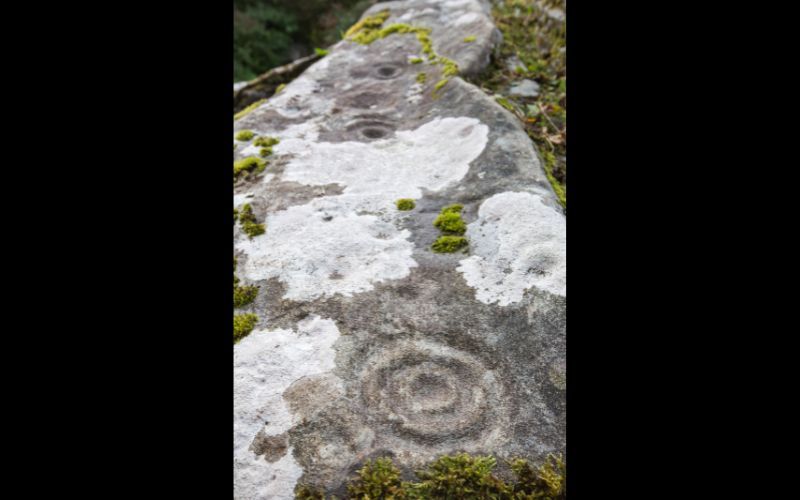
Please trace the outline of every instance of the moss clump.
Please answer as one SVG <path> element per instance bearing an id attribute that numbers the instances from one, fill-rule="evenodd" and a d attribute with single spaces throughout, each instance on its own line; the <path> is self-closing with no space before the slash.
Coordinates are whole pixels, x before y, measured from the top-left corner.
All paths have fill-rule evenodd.
<path id="1" fill-rule="evenodd" d="M 239 179 L 240 176 L 244 173 L 250 173 L 254 172 L 258 173 L 263 172 L 267 165 L 266 161 L 257 157 L 252 156 L 235 161 L 234 162 L 233 167 L 234 181 Z"/>
<path id="2" fill-rule="evenodd" d="M 476 36 L 475 35 L 471 35 L 466 37 L 463 39 L 463 42 L 468 43 L 474 42 L 476 40 Z"/>
<path id="3" fill-rule="evenodd" d="M 268 157 L 268 156 L 272 155 L 273 151 L 271 147 L 262 147 L 259 153 L 262 158 Z"/>
<path id="4" fill-rule="evenodd" d="M 273 96 L 276 95 L 282 91 L 286 86 L 286 84 L 284 83 L 282 83 L 277 86 Z"/>
<path id="5" fill-rule="evenodd" d="M 234 222 L 234 226 L 238 220 L 239 214 L 238 210 L 234 208 L 233 210 Z"/>
<path id="6" fill-rule="evenodd" d="M 266 99 L 261 99 L 251 104 L 234 115 L 234 121 L 238 120 L 249 114 L 265 102 L 266 102 Z"/>
<path id="7" fill-rule="evenodd" d="M 414 57 L 409 60 L 409 62 L 412 64 L 419 64 L 423 62 L 423 59 L 418 57 Z"/>
<path id="8" fill-rule="evenodd" d="M 350 498 L 365 499 L 381 499 L 400 498 L 403 489 L 403 485 L 400 478 L 400 471 L 392 462 L 390 458 L 380 458 L 372 462 L 368 462 L 358 471 L 358 477 L 348 485 L 348 491 Z"/>
<path id="9" fill-rule="evenodd" d="M 256 219 L 252 211 L 252 208 L 250 204 L 244 204 L 239 215 L 240 224 L 243 231 L 248 235 L 251 240 L 254 237 L 265 233 L 265 225 L 257 223 Z"/>
<path id="10" fill-rule="evenodd" d="M 444 456 L 435 462 L 425 471 L 421 471 L 416 474 L 423 480 L 414 489 L 424 498 L 478 498 L 482 499 L 497 498 L 510 498 L 512 491 L 511 486 L 494 476 L 492 472 L 496 464 L 496 458 L 489 456 L 472 456 L 465 454 L 453 456 Z"/>
<path id="11" fill-rule="evenodd" d="M 348 29 L 343 38 L 347 39 L 349 38 L 360 43 L 366 44 L 378 38 L 373 36 L 379 31 L 379 29 L 390 15 L 389 10 L 385 10 L 375 15 L 369 16 L 359 21 Z"/>
<path id="12" fill-rule="evenodd" d="M 549 454 L 544 463 L 537 468 L 532 467 L 527 460 L 518 459 L 511 462 L 511 469 L 517 478 L 517 482 L 513 487 L 517 498 L 524 498 L 561 499 L 566 498 L 566 466 L 561 458 Z"/>
<path id="13" fill-rule="evenodd" d="M 439 237 L 432 245 L 432 250 L 437 253 L 452 253 L 464 248 L 469 244 L 466 238 L 462 236 L 455 236 L 445 235 Z"/>
<path id="14" fill-rule="evenodd" d="M 238 278 L 234 277 L 234 301 L 233 299 L 234 308 L 240 308 L 253 302 L 257 295 L 259 287 L 250 285 L 248 286 L 238 286 Z"/>
<path id="15" fill-rule="evenodd" d="M 325 498 L 324 493 L 321 491 L 310 487 L 310 486 L 302 484 L 298 484 L 295 488 L 294 493 L 294 498 L 297 500 L 324 500 Z"/>
<path id="16" fill-rule="evenodd" d="M 258 320 L 257 314 L 249 313 L 237 314 L 233 316 L 234 343 L 238 342 L 242 338 L 249 334 L 253 329 Z"/>
<path id="17" fill-rule="evenodd" d="M 465 453 L 451 456 L 442 456 L 425 469 L 416 473 L 418 482 L 402 482 L 400 472 L 388 457 L 365 463 L 348 485 L 348 499 L 409 499 L 422 500 L 432 499 L 559 500 L 566 500 L 565 469 L 562 459 L 550 455 L 542 466 L 534 468 L 525 460 L 519 459 L 509 463 L 516 480 L 506 481 L 495 475 L 496 459 L 491 456 L 473 456 Z M 304 485 L 298 485 L 295 489 L 295 498 L 305 500 L 322 500 L 326 497 L 323 492 Z"/>
<path id="18" fill-rule="evenodd" d="M 235 135 L 235 139 L 239 141 L 248 141 L 253 138 L 255 135 L 254 131 L 248 130 L 241 130 Z"/>
<path id="19" fill-rule="evenodd" d="M 440 211 L 440 214 L 451 213 L 460 213 L 463 209 L 463 205 L 461 204 L 452 204 L 442 208 Z"/>
<path id="20" fill-rule="evenodd" d="M 422 72 L 419 72 L 416 77 L 416 81 L 421 84 L 423 84 L 425 83 L 427 78 L 426 73 Z"/>
<path id="21" fill-rule="evenodd" d="M 439 214 L 432 224 L 445 234 L 463 235 L 466 231 L 466 226 L 459 213 L 449 212 Z"/>
<path id="22" fill-rule="evenodd" d="M 398 199 L 396 202 L 396 206 L 398 210 L 405 211 L 411 210 L 415 208 L 415 201 L 412 199 L 405 198 L 403 199 Z"/>
<path id="23" fill-rule="evenodd" d="M 253 141 L 253 145 L 259 147 L 271 147 L 280 143 L 279 139 L 272 137 L 264 136 L 260 136 Z"/>
<path id="24" fill-rule="evenodd" d="M 323 57 L 327 55 L 328 55 L 329 51 L 327 49 L 315 48 L 314 50 L 316 55 Z"/>

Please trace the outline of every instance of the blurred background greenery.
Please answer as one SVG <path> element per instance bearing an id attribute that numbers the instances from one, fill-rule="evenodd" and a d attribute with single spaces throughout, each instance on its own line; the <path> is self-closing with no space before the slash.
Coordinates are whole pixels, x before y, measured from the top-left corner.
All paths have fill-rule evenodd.
<path id="1" fill-rule="evenodd" d="M 325 48 L 341 39 L 341 33 L 357 21 L 361 13 L 378 0 L 234 0 L 234 82 L 249 80 L 272 68 L 313 53 L 315 48 Z"/>

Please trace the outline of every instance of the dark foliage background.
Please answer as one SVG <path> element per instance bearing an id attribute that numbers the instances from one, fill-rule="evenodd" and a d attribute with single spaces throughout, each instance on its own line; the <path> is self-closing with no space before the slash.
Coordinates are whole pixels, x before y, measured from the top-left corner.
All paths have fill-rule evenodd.
<path id="1" fill-rule="evenodd" d="M 315 47 L 324 48 L 340 40 L 342 32 L 358 20 L 362 12 L 378 0 L 234 0 L 234 82 L 251 79 L 271 68 L 278 66 L 312 53 Z"/>

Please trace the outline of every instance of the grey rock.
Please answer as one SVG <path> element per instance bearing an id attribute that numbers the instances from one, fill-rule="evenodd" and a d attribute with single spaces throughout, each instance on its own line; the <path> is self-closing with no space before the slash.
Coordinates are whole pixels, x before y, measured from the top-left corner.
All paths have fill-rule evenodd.
<path id="1" fill-rule="evenodd" d="M 537 97 L 539 94 L 540 87 L 538 83 L 532 80 L 528 79 L 523 79 L 523 80 L 516 82 L 511 86 L 509 90 L 509 94 L 512 95 L 527 97 Z"/>
<path id="2" fill-rule="evenodd" d="M 260 286 L 256 301 L 242 310 L 259 315 L 257 329 L 234 346 L 234 496 L 239 499 L 290 498 L 296 482 L 306 483 L 342 497 L 347 480 L 368 459 L 389 455 L 408 474 L 442 455 L 461 451 L 540 460 L 547 454 L 565 452 L 566 324 L 565 219 L 535 149 L 518 120 L 476 87 L 455 76 L 434 95 L 434 86 L 442 77 L 440 65 L 410 63 L 421 51 L 415 36 L 394 34 L 366 46 L 342 40 L 278 94 L 233 124 L 235 129 L 280 138 L 265 173 L 235 183 L 234 206 L 249 202 L 257 219 L 266 224 L 266 233 L 249 240 L 237 224 L 234 229 L 234 250 L 242 283 Z M 434 50 L 457 61 L 463 74 L 476 74 L 485 66 L 498 38 L 486 2 L 475 0 L 409 0 L 375 5 L 365 15 L 390 8 L 389 21 L 431 28 Z M 434 254 L 430 246 L 441 233 L 432 224 L 442 206 L 461 203 L 470 247 L 462 253 Z M 233 159 L 259 154 L 257 147 L 239 141 Z M 399 198 L 414 198 L 417 206 L 412 211 L 398 211 L 393 203 Z M 415 82 L 419 71 L 428 74 L 425 84 Z"/>

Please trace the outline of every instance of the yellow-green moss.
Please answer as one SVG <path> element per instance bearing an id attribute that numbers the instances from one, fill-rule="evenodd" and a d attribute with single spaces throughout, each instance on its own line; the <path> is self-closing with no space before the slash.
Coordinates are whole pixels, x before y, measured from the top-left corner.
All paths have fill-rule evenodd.
<path id="1" fill-rule="evenodd" d="M 266 161 L 257 157 L 251 156 L 235 161 L 234 160 L 233 169 L 234 180 L 237 180 L 244 172 L 250 173 L 254 172 L 258 173 L 263 172 L 267 165 Z"/>
<path id="2" fill-rule="evenodd" d="M 234 225 L 235 225 L 238 219 L 239 213 L 237 209 L 235 207 L 233 210 L 234 221 Z"/>
<path id="3" fill-rule="evenodd" d="M 415 201 L 412 199 L 405 198 L 403 199 L 398 199 L 396 202 L 396 206 L 398 210 L 405 211 L 411 210 L 415 208 Z"/>
<path id="4" fill-rule="evenodd" d="M 418 57 L 414 57 L 409 60 L 409 62 L 412 64 L 419 64 L 423 62 L 423 59 Z"/>
<path id="5" fill-rule="evenodd" d="M 440 211 L 440 214 L 451 213 L 460 213 L 463 209 L 463 205 L 461 204 L 452 204 L 442 208 Z"/>
<path id="6" fill-rule="evenodd" d="M 277 86 L 273 96 L 276 95 L 282 91 L 286 86 L 286 84 L 284 83 L 282 83 Z"/>
<path id="7" fill-rule="evenodd" d="M 253 145 L 259 147 L 271 147 L 275 145 L 279 144 L 280 140 L 277 138 L 266 136 L 260 136 L 253 141 Z"/>
<path id="8" fill-rule="evenodd" d="M 445 235 L 439 237 L 432 245 L 432 250 L 437 253 L 452 253 L 464 248 L 469 244 L 466 238 L 462 236 L 455 236 Z"/>
<path id="9" fill-rule="evenodd" d="M 242 118 L 250 113 L 264 103 L 268 99 L 261 99 L 251 104 L 234 115 L 234 121 L 238 120 Z"/>
<path id="10" fill-rule="evenodd" d="M 254 131 L 248 130 L 241 130 L 235 135 L 235 139 L 239 141 L 248 141 L 253 138 L 255 135 Z"/>
<path id="11" fill-rule="evenodd" d="M 344 35 L 344 39 L 352 38 L 360 43 L 369 43 L 378 38 L 374 38 L 369 42 L 361 41 L 367 39 L 373 35 L 382 25 L 390 15 L 390 13 L 387 9 L 377 14 L 363 18 L 347 30 Z"/>
<path id="12" fill-rule="evenodd" d="M 265 233 L 265 225 L 257 223 L 255 216 L 252 211 L 252 208 L 250 204 L 244 204 L 239 215 L 240 225 L 243 231 L 248 235 L 251 240 L 254 237 Z"/>
<path id="13" fill-rule="evenodd" d="M 403 488 L 403 485 L 400 478 L 400 471 L 392 462 L 390 458 L 379 458 L 372 462 L 368 461 L 358 472 L 358 477 L 348 484 L 348 489 L 349 497 L 355 499 L 381 499 L 402 498 L 400 494 Z"/>
<path id="14" fill-rule="evenodd" d="M 249 313 L 242 314 L 237 314 L 233 316 L 233 331 L 234 343 L 238 342 L 242 338 L 249 334 L 255 326 L 258 320 L 257 314 Z"/>
<path id="15" fill-rule="evenodd" d="M 507 481 L 493 474 L 498 461 L 492 456 L 475 456 L 463 453 L 450 456 L 442 456 L 422 470 L 416 472 L 417 482 L 402 481 L 400 471 L 388 457 L 366 462 L 348 484 L 348 498 L 362 500 L 370 499 L 395 500 L 465 499 L 524 500 L 566 500 L 565 466 L 561 458 L 550 455 L 539 468 L 532 467 L 525 459 L 514 460 L 509 464 L 515 479 Z M 324 492 L 300 483 L 295 489 L 295 499 L 306 500 L 325 500 Z"/>
<path id="16" fill-rule="evenodd" d="M 514 113 L 515 111 L 514 107 L 507 98 L 500 96 L 496 96 L 495 98 L 496 102 L 497 102 L 506 109 Z"/>
<path id="17" fill-rule="evenodd" d="M 446 234 L 463 235 L 466 230 L 466 226 L 459 213 L 451 212 L 447 212 L 439 215 L 434 221 L 433 225 Z"/>
<path id="18" fill-rule="evenodd" d="M 425 83 L 427 78 L 426 73 L 422 72 L 421 72 L 417 74 L 416 81 L 421 84 L 423 84 Z"/>
<path id="19" fill-rule="evenodd" d="M 471 35 L 466 37 L 463 39 L 463 42 L 468 43 L 474 42 L 476 40 L 476 36 L 475 35 Z"/>
<path id="20" fill-rule="evenodd" d="M 544 161 L 544 169 L 547 177 L 553 188 L 553 189 L 557 196 L 561 205 L 566 209 L 566 188 L 562 183 L 557 180 L 553 174 L 553 169 L 556 163 L 556 159 L 553 153 L 545 150 L 542 154 Z"/>
<path id="21" fill-rule="evenodd" d="M 344 38 L 354 42 L 366 45 L 393 34 L 414 34 L 422 47 L 422 53 L 426 55 L 431 63 L 442 65 L 442 74 L 444 78 L 438 82 L 432 94 L 436 97 L 436 92 L 442 88 L 447 82 L 449 77 L 457 75 L 459 71 L 457 63 L 453 60 L 439 55 L 434 51 L 432 41 L 430 37 L 431 30 L 427 28 L 414 27 L 407 24 L 397 23 L 382 27 L 384 22 L 389 16 L 389 11 L 384 11 L 379 14 L 366 18 L 353 26 L 346 32 Z M 423 61 L 419 58 L 415 58 L 410 61 L 415 64 Z"/>
<path id="22" fill-rule="evenodd" d="M 324 56 L 328 55 L 329 51 L 327 49 L 315 48 L 314 49 L 316 55 L 324 57 Z"/>

